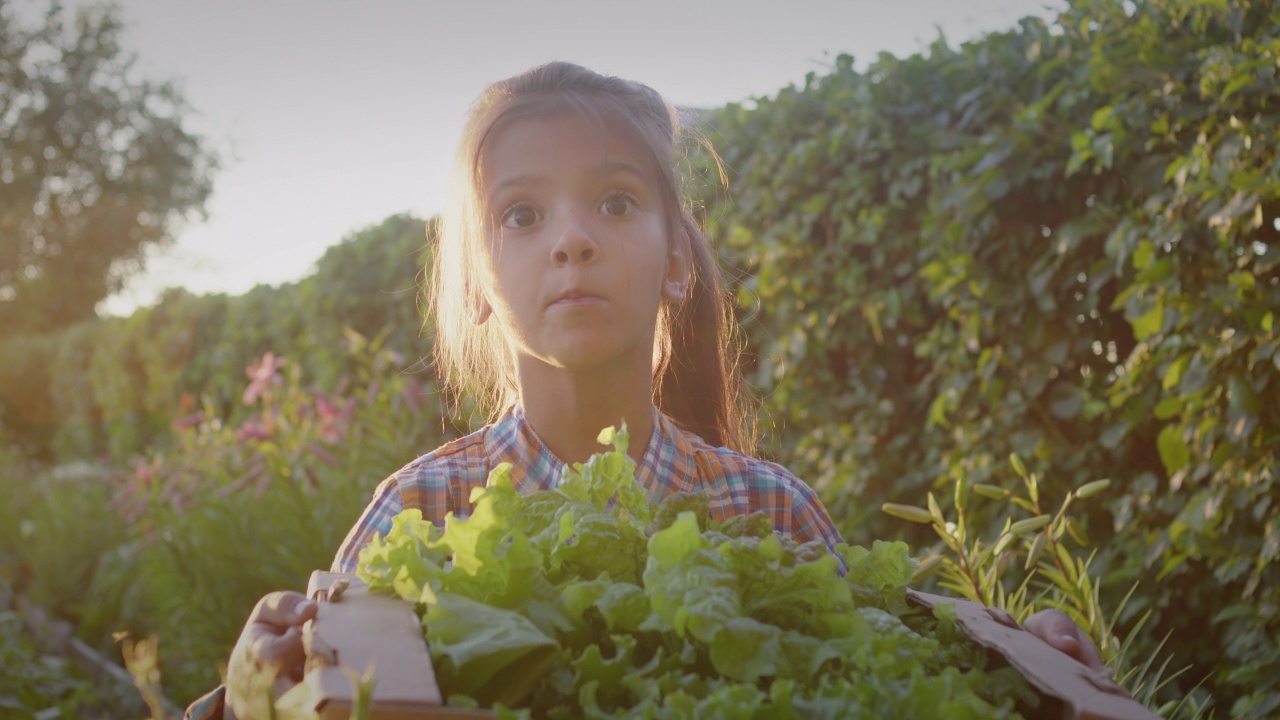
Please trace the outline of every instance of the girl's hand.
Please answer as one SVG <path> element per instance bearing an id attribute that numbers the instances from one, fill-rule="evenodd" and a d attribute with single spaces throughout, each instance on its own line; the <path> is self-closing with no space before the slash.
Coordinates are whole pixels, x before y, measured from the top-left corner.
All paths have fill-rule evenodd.
<path id="1" fill-rule="evenodd" d="M 1025 630 L 1040 638 L 1056 649 L 1069 655 L 1094 670 L 1108 670 L 1098 650 L 1084 631 L 1079 628 L 1066 613 L 1055 609 L 1046 609 L 1033 614 L 1022 624 Z"/>
<path id="2" fill-rule="evenodd" d="M 316 616 L 317 604 L 298 592 L 282 591 L 268 594 L 259 601 L 252 612 L 231 654 L 227 670 L 225 704 L 227 712 L 224 716 L 246 720 L 267 717 L 268 690 L 271 698 L 278 698 L 302 680 L 305 661 L 301 625 Z"/>

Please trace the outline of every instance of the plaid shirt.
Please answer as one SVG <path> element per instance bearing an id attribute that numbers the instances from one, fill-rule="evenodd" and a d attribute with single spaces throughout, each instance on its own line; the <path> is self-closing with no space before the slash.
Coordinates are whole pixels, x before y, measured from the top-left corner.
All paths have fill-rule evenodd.
<path id="1" fill-rule="evenodd" d="M 516 408 L 496 422 L 415 460 L 382 482 L 337 552 L 330 569 L 335 572 L 354 572 L 361 549 L 375 536 L 388 534 L 394 517 L 406 508 L 419 508 L 424 518 L 441 525 L 449 512 L 461 517 L 471 513 L 469 498 L 473 488 L 484 486 L 490 470 L 505 461 L 513 464 L 510 476 L 514 486 L 524 494 L 555 487 L 564 467 L 532 430 L 521 408 Z M 655 504 L 675 492 L 703 492 L 709 496 L 711 517 L 721 521 L 736 515 L 762 510 L 770 515 L 775 531 L 801 542 L 820 540 L 830 548 L 843 541 L 813 490 L 780 465 L 753 458 L 722 447 L 712 447 L 696 435 L 680 429 L 655 407 L 653 431 L 636 471 L 637 480 Z M 194 702 L 185 713 L 188 720 L 211 720 L 222 717 L 223 689 L 219 688 Z"/>
<path id="2" fill-rule="evenodd" d="M 394 516 L 406 508 L 418 508 L 426 520 L 442 525 L 447 512 L 464 517 L 472 511 L 468 500 L 473 488 L 483 487 L 491 469 L 503 462 L 512 463 L 511 481 L 523 495 L 555 487 L 565 465 L 536 436 L 519 407 L 495 423 L 447 445 L 410 463 L 378 486 L 372 501 L 338 550 L 331 569 L 335 572 L 355 572 L 359 552 L 376 535 L 387 535 Z M 636 478 L 654 504 L 675 492 L 703 492 L 709 496 L 711 517 L 720 521 L 736 515 L 762 510 L 770 515 L 775 531 L 800 541 L 821 540 L 830 548 L 843 541 L 814 492 L 782 466 L 705 443 L 700 437 L 679 428 L 655 407 L 653 430 L 643 456 L 636 469 Z"/>

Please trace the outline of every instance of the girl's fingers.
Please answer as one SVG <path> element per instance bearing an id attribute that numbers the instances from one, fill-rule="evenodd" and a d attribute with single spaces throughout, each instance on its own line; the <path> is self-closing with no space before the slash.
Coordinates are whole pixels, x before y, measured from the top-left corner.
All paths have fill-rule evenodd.
<path id="1" fill-rule="evenodd" d="M 280 638 L 276 646 L 280 651 L 280 675 L 296 681 L 301 681 L 306 659 L 302 633 L 298 627 L 294 626 L 289 628 Z"/>
<path id="2" fill-rule="evenodd" d="M 251 614 L 245 629 L 246 660 L 256 672 L 267 673 L 278 680 L 290 685 L 302 679 L 305 662 L 305 655 L 300 624 L 315 617 L 317 605 L 297 592 L 275 592 L 263 597 Z"/>
<path id="3" fill-rule="evenodd" d="M 1034 614 L 1023 623 L 1023 628 L 1040 638 L 1059 651 L 1066 653 L 1087 666 L 1096 669 L 1107 669 L 1098 650 L 1084 632 L 1063 612 L 1056 610 L 1045 610 Z"/>
<path id="4" fill-rule="evenodd" d="M 316 604 L 300 593 L 291 591 L 277 591 L 264 596 L 255 607 L 248 620 L 248 624 L 262 624 L 279 628 L 278 632 L 283 632 L 285 627 L 303 624 L 307 620 L 314 618 L 317 608 Z"/>
<path id="5" fill-rule="evenodd" d="M 266 626 L 260 624 L 255 626 L 253 638 L 251 642 L 251 659 L 259 671 L 274 671 L 276 675 L 290 677 L 306 662 L 301 630 L 295 626 L 287 628 L 283 633 L 276 635 Z"/>
<path id="6" fill-rule="evenodd" d="M 1091 668 L 1099 669 L 1103 669 L 1107 668 L 1097 648 L 1088 637 L 1084 635 L 1083 631 L 1078 628 L 1076 629 L 1077 641 L 1080 647 L 1078 654 L 1073 655 L 1079 660 Z"/>
<path id="7" fill-rule="evenodd" d="M 316 617 L 317 605 L 298 592 L 273 592 L 262 598 L 254 608 L 232 652 L 227 669 L 227 706 L 233 715 L 245 717 L 260 705 L 266 689 L 260 685 L 260 681 L 269 681 L 269 687 L 278 698 L 302 680 L 305 663 L 305 651 L 302 640 L 301 624 Z"/>

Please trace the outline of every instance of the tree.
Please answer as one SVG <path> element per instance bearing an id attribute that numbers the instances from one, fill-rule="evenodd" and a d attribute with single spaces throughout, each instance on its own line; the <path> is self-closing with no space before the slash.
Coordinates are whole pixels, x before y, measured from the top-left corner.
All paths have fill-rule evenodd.
<path id="1" fill-rule="evenodd" d="M 145 248 L 171 242 L 178 225 L 194 213 L 202 215 L 218 160 L 183 124 L 190 108 L 173 84 L 136 77 L 134 57 L 123 50 L 119 41 L 123 25 L 114 6 L 84 7 L 70 20 L 55 1 L 37 22 L 24 22 L 10 1 L 0 0 L 0 181 L 5 191 L 0 196 L 0 334 L 57 328 L 93 316 L 95 304 L 119 288 L 126 275 L 143 267 Z"/>

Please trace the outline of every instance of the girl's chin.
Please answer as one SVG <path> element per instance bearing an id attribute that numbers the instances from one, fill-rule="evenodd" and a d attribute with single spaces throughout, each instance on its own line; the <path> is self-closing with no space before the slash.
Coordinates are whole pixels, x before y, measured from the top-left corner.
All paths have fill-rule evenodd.
<path id="1" fill-rule="evenodd" d="M 554 368 L 568 372 L 595 373 L 602 371 L 620 371 L 644 361 L 646 356 L 634 351 L 622 351 L 615 345 L 606 345 L 597 341 L 562 345 L 544 359 L 545 363 Z"/>

